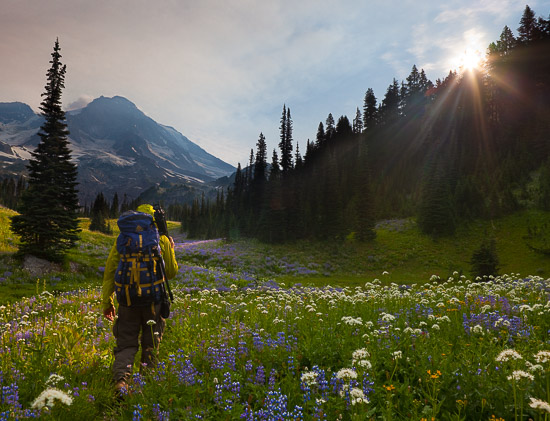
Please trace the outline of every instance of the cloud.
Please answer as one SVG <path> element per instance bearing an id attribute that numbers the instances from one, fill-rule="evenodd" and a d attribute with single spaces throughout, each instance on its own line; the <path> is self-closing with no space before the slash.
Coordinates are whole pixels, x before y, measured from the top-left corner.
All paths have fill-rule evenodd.
<path id="1" fill-rule="evenodd" d="M 435 19 L 435 23 L 443 23 L 454 22 L 466 19 L 477 19 L 480 15 L 485 14 L 492 15 L 500 19 L 506 18 L 517 13 L 518 11 L 523 9 L 523 3 L 520 7 L 518 2 L 513 0 L 487 0 L 477 2 L 470 6 L 464 7 L 463 3 L 458 7 L 453 9 L 452 7 L 447 6 L 445 10 L 439 14 Z"/>
<path id="2" fill-rule="evenodd" d="M 94 97 L 89 95 L 82 95 L 68 105 L 65 108 L 66 111 L 70 111 L 78 109 L 83 108 L 93 101 Z"/>
<path id="3" fill-rule="evenodd" d="M 62 0 L 43 2 L 32 0 L 2 0 L 0 34 L 6 42 L 0 43 L 0 56 L 9 58 L 7 66 L 0 66 L 0 80 L 6 81 L 0 100 L 21 100 L 36 108 L 39 102 L 54 40 L 59 35 L 64 62 L 67 66 L 66 88 L 63 95 L 70 110 L 83 106 L 93 97 L 121 95 L 126 97 L 159 123 L 172 126 L 212 153 L 235 164 L 246 160 L 261 130 L 266 136 L 270 150 L 278 143 L 278 126 L 283 103 L 292 108 L 294 135 L 304 152 L 306 139 L 315 137 L 317 126 L 328 114 L 353 116 L 357 105 L 361 109 L 365 91 L 372 87 L 380 99 L 394 76 L 399 81 L 406 78 L 414 64 L 426 70 L 430 79 L 446 76 L 449 69 L 449 58 L 459 53 L 472 38 L 483 44 L 497 38 L 503 26 L 518 21 L 525 4 L 514 0 L 428 0 L 421 2 L 410 0 L 340 0 L 274 0 L 270 1 L 168 0 L 157 2 L 142 0 L 96 0 L 89 2 Z M 538 0 L 538 6 L 550 0 Z"/>

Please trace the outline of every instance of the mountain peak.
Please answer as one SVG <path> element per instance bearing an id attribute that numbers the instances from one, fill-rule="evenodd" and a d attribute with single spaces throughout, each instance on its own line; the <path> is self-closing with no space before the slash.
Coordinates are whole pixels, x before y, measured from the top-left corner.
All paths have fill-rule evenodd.
<path id="1" fill-rule="evenodd" d="M 29 105 L 21 102 L 0 102 L 0 123 L 8 123 L 12 122 L 21 123 L 26 121 L 35 115 L 35 114 Z"/>
<path id="2" fill-rule="evenodd" d="M 136 106 L 135 104 L 126 98 L 121 96 L 117 96 L 109 97 L 101 96 L 95 99 L 87 105 L 84 109 L 91 109 L 100 108 L 112 111 L 125 112 L 137 112 L 143 114 Z"/>

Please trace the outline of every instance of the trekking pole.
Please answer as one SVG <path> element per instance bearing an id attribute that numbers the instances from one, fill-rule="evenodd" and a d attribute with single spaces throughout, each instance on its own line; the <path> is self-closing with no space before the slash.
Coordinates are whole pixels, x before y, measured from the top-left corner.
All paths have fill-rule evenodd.
<path id="1" fill-rule="evenodd" d="M 174 300 L 173 296 L 168 279 L 166 275 L 164 262 L 161 256 L 159 255 L 158 254 L 160 268 L 161 270 L 162 275 L 167 288 L 170 300 L 172 303 Z"/>

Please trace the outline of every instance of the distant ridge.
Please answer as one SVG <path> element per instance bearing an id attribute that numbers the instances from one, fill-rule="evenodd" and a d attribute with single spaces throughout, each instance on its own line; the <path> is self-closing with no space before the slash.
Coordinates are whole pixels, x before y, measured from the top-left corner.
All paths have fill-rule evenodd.
<path id="1" fill-rule="evenodd" d="M 135 198 L 152 186 L 164 182 L 200 186 L 233 173 L 235 168 L 207 152 L 173 128 L 158 123 L 146 115 L 132 102 L 122 96 L 106 97 L 102 96 L 95 99 L 84 108 L 68 111 L 66 115 L 73 158 L 77 161 L 79 172 L 79 195 L 82 203 L 90 203 L 100 191 L 109 197 L 116 193 L 121 197 L 125 194 L 130 198 Z M 0 103 L 0 175 L 18 175 L 39 141 L 37 133 L 43 120 L 26 104 L 18 102 Z"/>

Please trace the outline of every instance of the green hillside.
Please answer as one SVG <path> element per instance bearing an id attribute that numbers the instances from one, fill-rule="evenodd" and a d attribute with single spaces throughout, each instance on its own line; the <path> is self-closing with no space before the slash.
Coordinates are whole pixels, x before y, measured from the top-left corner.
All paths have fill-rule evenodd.
<path id="1" fill-rule="evenodd" d="M 493 221 L 481 220 L 460 226 L 455 236 L 435 239 L 421 233 L 412 219 L 380 221 L 376 228 L 376 239 L 370 243 L 361 243 L 349 238 L 344 243 L 303 241 L 282 245 L 267 245 L 254 240 L 242 240 L 229 244 L 243 262 L 239 268 L 212 260 L 198 262 L 204 266 L 221 267 L 228 272 L 250 271 L 250 266 L 263 263 L 264 259 L 283 260 L 290 265 L 318 268 L 314 274 L 287 273 L 283 270 L 270 272 L 269 277 L 290 284 L 298 283 L 316 285 L 360 285 L 377 278 L 386 283 L 410 284 L 427 282 L 434 273 L 443 279 L 459 274 L 470 277 L 470 260 L 473 252 L 487 235 L 494 236 L 501 265 L 500 273 L 518 273 L 524 276 L 529 275 L 550 276 L 550 259 L 546 255 L 530 250 L 525 241 L 529 226 L 542 226 L 550 221 L 550 212 L 529 210 L 516 213 Z M 53 291 L 65 291 L 79 288 L 100 287 L 102 276 L 101 270 L 116 234 L 116 223 L 111 222 L 115 229 L 115 234 L 107 235 L 89 231 L 87 218 L 81 220 L 82 231 L 78 247 L 70 252 L 66 261 L 59 271 L 40 277 L 29 275 L 13 257 L 17 240 L 9 231 L 9 217 L 15 212 L 0 207 L 0 262 L 3 268 L 0 272 L 0 303 L 39 293 L 44 290 Z M 196 255 L 187 254 L 179 264 L 196 264 Z M 177 233 L 177 224 L 171 223 L 170 228 Z"/>

